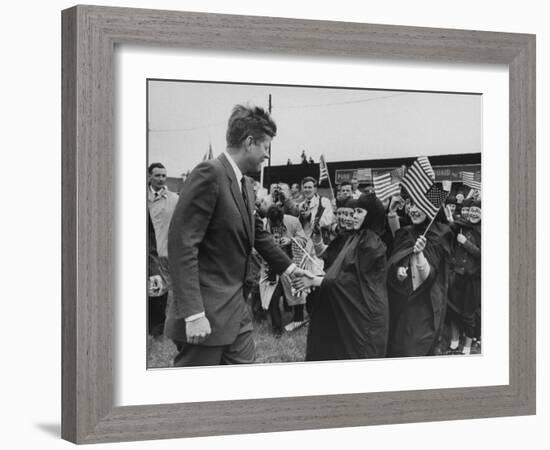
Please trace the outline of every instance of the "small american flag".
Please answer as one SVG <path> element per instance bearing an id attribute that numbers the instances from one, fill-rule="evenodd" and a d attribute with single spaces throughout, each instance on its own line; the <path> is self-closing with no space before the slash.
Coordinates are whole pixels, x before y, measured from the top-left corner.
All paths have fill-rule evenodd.
<path id="1" fill-rule="evenodd" d="M 434 184 L 435 174 L 431 166 L 427 157 L 419 157 L 411 166 L 402 180 L 401 184 L 406 190 L 408 195 L 416 206 L 425 214 L 432 219 L 437 214 L 439 207 L 437 207 L 428 199 L 427 194 Z"/>
<path id="2" fill-rule="evenodd" d="M 392 183 L 392 174 L 388 172 L 381 175 L 373 177 L 373 181 L 375 193 L 379 200 L 383 201 L 391 197 L 400 193 L 400 186 L 399 182 Z"/>
<path id="3" fill-rule="evenodd" d="M 319 184 L 321 184 L 324 180 L 328 180 L 329 175 L 328 174 L 328 168 L 323 154 L 320 156 L 319 169 L 320 167 Z"/>
<path id="4" fill-rule="evenodd" d="M 471 189 L 481 190 L 481 184 L 480 177 L 475 174 L 472 172 L 467 172 L 463 171 L 462 174 L 462 182 L 467 186 L 473 188 Z"/>
<path id="5" fill-rule="evenodd" d="M 304 254 L 306 253 L 304 247 L 298 243 L 295 239 L 292 239 L 291 243 L 292 253 L 292 259 L 295 264 L 300 268 L 305 268 L 305 264 L 307 256 Z"/>

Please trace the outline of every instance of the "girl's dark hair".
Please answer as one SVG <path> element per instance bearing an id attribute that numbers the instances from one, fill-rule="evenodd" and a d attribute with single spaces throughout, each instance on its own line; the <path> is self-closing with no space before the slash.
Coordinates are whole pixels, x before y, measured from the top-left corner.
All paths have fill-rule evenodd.
<path id="1" fill-rule="evenodd" d="M 360 229 L 370 229 L 380 234 L 384 232 L 385 220 L 385 210 L 382 203 L 373 192 L 368 194 L 362 194 L 358 199 L 353 202 L 350 202 L 354 208 L 361 208 L 367 210 L 367 215 Z"/>

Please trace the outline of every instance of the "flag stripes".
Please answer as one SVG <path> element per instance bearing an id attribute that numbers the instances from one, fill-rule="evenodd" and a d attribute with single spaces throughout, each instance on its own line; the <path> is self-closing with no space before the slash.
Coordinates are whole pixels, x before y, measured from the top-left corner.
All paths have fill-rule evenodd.
<path id="1" fill-rule="evenodd" d="M 417 159 L 418 162 L 422 168 L 428 175 L 432 181 L 435 181 L 435 173 L 427 157 L 423 156 Z"/>
<path id="2" fill-rule="evenodd" d="M 374 188 L 376 196 L 378 197 L 381 202 L 394 195 L 398 195 L 400 192 L 400 187 L 399 183 L 392 183 L 392 178 L 390 173 L 385 173 L 378 176 L 374 176 L 373 179 Z"/>
<path id="3" fill-rule="evenodd" d="M 462 182 L 467 186 L 473 189 L 480 190 L 481 190 L 481 182 L 480 180 L 476 180 L 477 177 L 475 177 L 473 172 L 464 172 L 463 170 L 462 175 Z"/>
<path id="4" fill-rule="evenodd" d="M 407 192 L 413 202 L 423 213 L 432 219 L 437 214 L 440 205 L 436 206 L 430 201 L 426 195 L 430 190 L 434 184 L 435 174 L 431 166 L 427 157 L 419 157 L 411 166 L 407 171 L 406 175 L 402 179 L 401 184 Z"/>
<path id="5" fill-rule="evenodd" d="M 319 169 L 320 167 L 319 184 L 321 184 L 323 180 L 328 180 L 329 176 L 328 172 L 328 168 L 323 155 L 320 156 Z"/>

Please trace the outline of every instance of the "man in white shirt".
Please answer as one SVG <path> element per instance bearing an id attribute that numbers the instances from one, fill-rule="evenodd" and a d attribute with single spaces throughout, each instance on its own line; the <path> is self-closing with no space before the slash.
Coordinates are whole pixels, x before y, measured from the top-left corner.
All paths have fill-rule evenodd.
<path id="1" fill-rule="evenodd" d="M 300 212 L 300 221 L 307 237 L 310 239 L 315 221 L 318 221 L 322 230 L 330 230 L 332 224 L 334 219 L 333 211 L 331 203 L 329 199 L 325 197 L 320 197 L 317 193 L 317 180 L 312 177 L 305 177 L 301 183 L 304 200 L 298 207 Z"/>
<path id="2" fill-rule="evenodd" d="M 163 164 L 157 162 L 151 164 L 148 169 L 149 178 L 148 181 L 148 209 L 153 228 L 153 234 L 156 240 L 156 247 L 158 258 L 158 267 L 163 283 L 163 289 L 157 292 L 155 296 L 149 294 L 148 301 L 148 327 L 149 333 L 154 337 L 161 336 L 165 320 L 165 313 L 170 286 L 170 278 L 168 266 L 168 253 L 167 249 L 168 231 L 173 212 L 178 200 L 178 195 L 168 190 L 166 183 L 167 172 Z M 151 229 L 148 234 L 151 235 Z"/>

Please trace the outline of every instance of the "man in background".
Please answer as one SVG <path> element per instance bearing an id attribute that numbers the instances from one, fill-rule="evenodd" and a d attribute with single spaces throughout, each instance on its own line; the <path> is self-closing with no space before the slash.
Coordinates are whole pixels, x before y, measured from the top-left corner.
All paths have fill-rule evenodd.
<path id="1" fill-rule="evenodd" d="M 340 197 L 343 201 L 344 200 L 348 198 L 351 198 L 353 194 L 352 190 L 352 186 L 351 182 L 345 181 L 340 184 Z"/>
<path id="2" fill-rule="evenodd" d="M 323 232 L 330 233 L 330 229 L 332 225 L 334 216 L 332 206 L 330 200 L 325 197 L 320 197 L 317 193 L 317 180 L 312 177 L 307 177 L 303 179 L 301 184 L 304 197 L 304 201 L 299 205 L 300 217 L 300 221 L 307 237 L 310 238 L 312 233 L 313 227 L 317 221 Z"/>
<path id="3" fill-rule="evenodd" d="M 148 210 L 150 219 L 149 227 L 153 227 L 153 234 L 149 229 L 149 236 L 154 235 L 156 240 L 156 246 L 158 266 L 158 274 L 162 279 L 162 289 L 149 290 L 148 303 L 148 333 L 156 338 L 162 334 L 165 320 L 165 313 L 170 286 L 170 278 L 168 266 L 168 230 L 174 209 L 178 200 L 178 195 L 168 190 L 166 184 L 167 170 L 159 161 L 150 165 L 148 169 Z"/>

